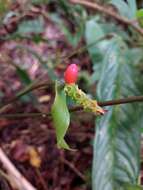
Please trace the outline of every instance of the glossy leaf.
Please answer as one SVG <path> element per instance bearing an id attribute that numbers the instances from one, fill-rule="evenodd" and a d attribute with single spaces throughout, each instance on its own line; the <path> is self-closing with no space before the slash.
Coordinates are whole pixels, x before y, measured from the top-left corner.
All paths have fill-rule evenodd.
<path id="1" fill-rule="evenodd" d="M 107 107 L 108 112 L 103 116 L 96 121 L 96 135 L 94 145 L 94 151 L 92 183 L 93 190 L 127 190 L 131 187 L 135 190 L 137 189 L 137 184 L 139 173 L 140 141 L 140 132 L 139 132 L 141 123 L 140 120 L 140 112 L 138 106 L 133 104 L 128 105 L 124 105 L 113 107 Z M 100 72 L 98 84 L 97 89 L 97 95 L 100 100 L 106 100 L 117 99 L 126 96 L 139 94 L 135 84 L 134 85 L 133 79 L 135 78 L 130 60 L 127 56 L 129 50 L 119 36 L 115 36 L 111 39 L 106 39 L 103 43 L 103 41 L 96 47 L 99 52 L 102 56 L 102 60 L 100 63 L 93 59 L 93 56 L 91 55 L 93 63 L 101 65 Z M 125 186 L 125 182 L 131 185 L 129 186 Z M 102 26 L 97 25 L 97 27 L 101 27 L 100 30 L 102 30 Z M 91 39 L 94 41 L 98 37 Z M 97 31 L 94 29 L 93 33 Z"/>
<path id="2" fill-rule="evenodd" d="M 54 124 L 55 130 L 56 128 L 57 145 L 59 148 L 70 149 L 69 146 L 64 139 L 66 133 L 69 126 L 70 120 L 70 115 L 67 107 L 66 100 L 66 96 L 64 92 L 63 88 L 61 88 L 60 83 L 59 85 L 57 81 L 55 87 L 55 99 L 52 107 L 52 111 L 51 111 Z"/>

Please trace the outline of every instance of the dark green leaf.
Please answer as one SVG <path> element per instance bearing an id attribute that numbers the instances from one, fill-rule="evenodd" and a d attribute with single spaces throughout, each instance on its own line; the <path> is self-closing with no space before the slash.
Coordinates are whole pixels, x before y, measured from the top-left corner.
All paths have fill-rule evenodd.
<path id="1" fill-rule="evenodd" d="M 27 85 L 31 83 L 31 79 L 29 77 L 28 73 L 23 69 L 17 66 L 16 67 L 16 71 L 22 82 Z"/>
<path id="2" fill-rule="evenodd" d="M 55 93 L 56 93 L 54 102 L 52 107 L 52 111 L 51 111 L 54 124 L 54 126 L 56 130 L 57 144 L 59 148 L 70 149 L 68 144 L 65 142 L 64 138 L 66 133 L 69 126 L 70 120 L 70 115 L 67 107 L 66 100 L 66 96 L 64 92 L 63 88 L 61 88 L 60 83 L 59 85 L 57 81 L 56 83 L 55 88 Z"/>
<path id="3" fill-rule="evenodd" d="M 20 67 L 15 65 L 17 75 L 18 75 L 21 81 L 24 85 L 24 86 L 28 86 L 28 85 L 32 84 L 32 82 L 26 70 L 25 70 Z M 32 92 L 28 92 L 30 93 L 24 95 L 24 96 L 21 97 L 21 100 L 25 102 L 30 102 L 30 101 L 36 104 L 37 102 L 36 98 Z"/>

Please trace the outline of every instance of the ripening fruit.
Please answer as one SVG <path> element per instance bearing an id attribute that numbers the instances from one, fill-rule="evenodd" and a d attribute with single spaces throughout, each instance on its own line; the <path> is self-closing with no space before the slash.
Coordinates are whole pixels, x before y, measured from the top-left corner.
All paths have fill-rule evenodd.
<path id="1" fill-rule="evenodd" d="M 77 81 L 78 75 L 78 66 L 75 64 L 70 64 L 67 68 L 64 75 L 65 83 L 70 84 L 75 83 Z"/>

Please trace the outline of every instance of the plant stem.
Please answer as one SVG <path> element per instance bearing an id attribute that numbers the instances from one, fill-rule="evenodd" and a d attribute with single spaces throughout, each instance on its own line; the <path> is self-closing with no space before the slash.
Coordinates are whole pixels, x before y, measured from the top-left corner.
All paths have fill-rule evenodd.
<path id="1" fill-rule="evenodd" d="M 141 28 L 137 25 L 135 25 L 137 24 L 131 21 L 133 20 L 129 20 L 129 19 L 122 16 L 121 16 L 110 9 L 106 7 L 101 6 L 95 2 L 94 3 L 83 0 L 70 0 L 71 3 L 79 4 L 89 8 L 105 14 L 108 15 L 122 23 L 127 25 L 129 26 L 133 26 L 131 27 L 135 29 L 133 30 L 135 30 L 143 36 L 143 29 Z"/>
<path id="2" fill-rule="evenodd" d="M 7 114 L 0 114 L 0 118 L 16 119 L 26 118 L 31 117 L 32 118 L 36 118 L 43 117 L 44 118 L 49 117 L 52 115 L 50 113 L 46 113 L 39 112 L 35 113 L 21 113 Z"/>
<path id="3" fill-rule="evenodd" d="M 131 103 L 138 102 L 142 102 L 143 100 L 143 96 L 129 96 L 131 97 L 121 99 L 113 100 L 106 101 L 102 102 L 98 102 L 99 105 L 103 107 L 104 106 L 109 106 L 122 104 Z"/>
<path id="4" fill-rule="evenodd" d="M 34 83 L 29 85 L 19 92 L 16 96 L 12 98 L 8 101 L 2 105 L 0 107 L 0 113 L 4 111 L 5 111 L 5 110 L 8 106 L 16 101 L 21 97 L 28 93 L 37 89 L 46 87 L 51 83 L 49 81 L 45 81 L 45 82 L 37 84 L 34 82 Z"/>
<path id="5" fill-rule="evenodd" d="M 112 106 L 117 105 L 130 103 L 141 102 L 143 101 L 143 96 L 129 96 L 131 97 L 121 99 L 113 100 L 106 101 L 98 102 L 98 105 L 102 107 L 108 106 Z M 79 111 L 83 110 L 81 106 L 76 106 L 71 108 L 70 109 L 71 112 Z"/>
<path id="6" fill-rule="evenodd" d="M 100 102 L 98 102 L 98 105 L 102 107 L 107 106 L 111 106 L 123 104 L 132 103 L 139 102 L 143 102 L 143 96 L 132 96 L 130 97 L 121 99 L 113 100 L 106 101 Z M 0 114 L 0 118 L 1 118 L 18 119 L 30 117 L 33 118 L 37 118 L 41 117 L 45 118 L 47 117 L 51 117 L 51 113 L 50 112 L 48 113 L 36 112 L 38 113 L 23 113 L 7 114 Z M 84 109 L 80 106 L 77 106 L 69 108 L 70 112 L 81 111 Z"/>

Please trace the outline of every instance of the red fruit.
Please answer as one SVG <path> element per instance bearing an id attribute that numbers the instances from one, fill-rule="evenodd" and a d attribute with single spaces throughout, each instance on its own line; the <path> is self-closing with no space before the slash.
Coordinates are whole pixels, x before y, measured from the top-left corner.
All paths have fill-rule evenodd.
<path id="1" fill-rule="evenodd" d="M 76 64 L 72 64 L 68 66 L 66 70 L 64 75 L 65 83 L 69 84 L 74 83 L 77 81 L 78 75 L 78 66 Z"/>

